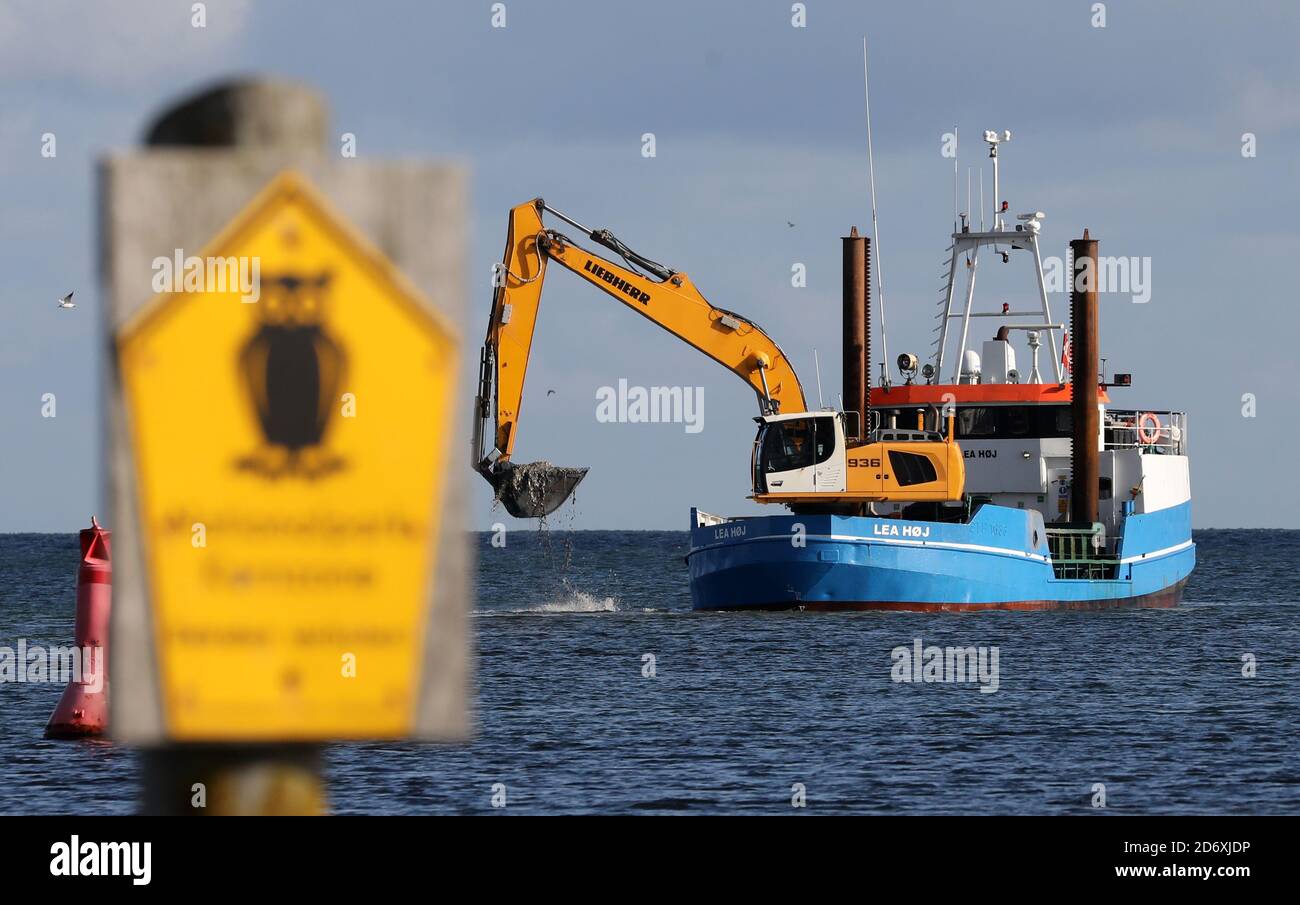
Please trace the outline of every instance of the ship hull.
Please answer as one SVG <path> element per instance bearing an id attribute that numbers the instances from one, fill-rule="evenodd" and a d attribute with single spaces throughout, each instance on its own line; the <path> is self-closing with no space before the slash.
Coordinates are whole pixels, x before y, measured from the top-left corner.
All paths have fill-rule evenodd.
<path id="1" fill-rule="evenodd" d="M 738 519 L 693 528 L 688 563 L 693 607 L 700 610 L 761 609 L 953 611 L 1175 607 L 1196 561 L 1188 502 L 1155 512 L 1128 516 L 1111 577 L 1086 579 L 1056 577 L 1040 515 L 1029 511 L 989 505 L 982 508 L 968 524 L 913 522 L 889 518 L 791 515 Z"/>

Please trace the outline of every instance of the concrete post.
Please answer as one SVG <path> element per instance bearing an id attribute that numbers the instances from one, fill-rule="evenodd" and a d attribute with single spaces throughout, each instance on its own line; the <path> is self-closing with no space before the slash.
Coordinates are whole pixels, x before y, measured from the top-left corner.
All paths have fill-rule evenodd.
<path id="1" fill-rule="evenodd" d="M 329 135 L 327 105 L 316 92 L 297 84 L 251 79 L 218 85 L 165 110 L 147 130 L 147 147 L 104 157 L 99 170 L 101 273 L 104 288 L 103 333 L 109 344 L 117 328 L 153 297 L 151 261 L 180 249 L 195 254 L 282 170 L 291 167 L 304 175 L 419 288 L 456 327 L 464 323 L 467 181 L 463 168 L 442 162 L 373 160 L 340 154 L 341 139 Z M 107 480 L 115 534 L 115 605 L 112 640 L 116 650 L 134 654 L 115 658 L 110 732 L 114 738 L 146 747 L 146 809 L 152 812 L 217 813 L 315 813 L 323 807 L 316 748 L 297 746 L 190 748 L 167 746 L 141 547 L 134 510 L 135 491 L 122 395 L 108 352 L 106 430 L 111 465 Z M 465 701 L 469 663 L 463 607 L 468 597 L 470 554 L 462 519 L 446 515 L 464 513 L 466 480 L 451 480 L 438 568 L 428 592 L 437 600 L 457 603 L 431 607 L 418 724 L 420 738 L 451 740 L 467 733 Z M 191 808 L 192 785 L 210 782 L 207 811 Z M 467 464 L 457 457 L 450 467 L 459 476 Z M 468 429 L 457 420 L 447 430 Z"/>

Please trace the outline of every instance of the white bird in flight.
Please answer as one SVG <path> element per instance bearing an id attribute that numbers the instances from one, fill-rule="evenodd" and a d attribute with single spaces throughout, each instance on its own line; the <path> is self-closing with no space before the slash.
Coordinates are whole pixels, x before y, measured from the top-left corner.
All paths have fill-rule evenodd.
<path id="1" fill-rule="evenodd" d="M 71 300 L 75 291 L 69 293 L 58 300 L 58 307 L 70 309 L 77 307 Z"/>

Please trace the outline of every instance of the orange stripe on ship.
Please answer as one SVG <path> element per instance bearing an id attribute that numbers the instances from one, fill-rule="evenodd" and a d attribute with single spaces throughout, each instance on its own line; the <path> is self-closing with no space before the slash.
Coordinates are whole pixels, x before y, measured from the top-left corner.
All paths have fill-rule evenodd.
<path id="1" fill-rule="evenodd" d="M 979 384 L 894 386 L 889 388 L 875 387 L 871 388 L 871 406 L 878 407 L 917 405 L 942 405 L 950 397 L 957 403 L 1015 403 L 1066 404 L 1070 402 L 1070 384 Z M 1098 389 L 1098 400 L 1106 404 L 1110 401 L 1104 386 Z"/>

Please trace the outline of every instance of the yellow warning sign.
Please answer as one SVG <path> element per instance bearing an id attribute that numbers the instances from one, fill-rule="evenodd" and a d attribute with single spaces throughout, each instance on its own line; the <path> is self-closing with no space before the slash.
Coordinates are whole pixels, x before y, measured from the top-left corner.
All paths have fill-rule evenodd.
<path id="1" fill-rule="evenodd" d="M 430 585 L 438 548 L 439 520 L 449 472 L 451 411 L 458 367 L 458 339 L 386 259 L 348 226 L 301 177 L 288 172 L 276 178 L 201 254 L 155 260 L 156 299 L 118 333 L 117 350 L 134 458 L 137 514 L 154 626 L 166 735 L 175 740 L 272 740 L 400 737 L 411 732 L 417 706 Z"/>

